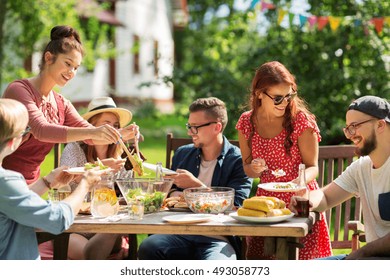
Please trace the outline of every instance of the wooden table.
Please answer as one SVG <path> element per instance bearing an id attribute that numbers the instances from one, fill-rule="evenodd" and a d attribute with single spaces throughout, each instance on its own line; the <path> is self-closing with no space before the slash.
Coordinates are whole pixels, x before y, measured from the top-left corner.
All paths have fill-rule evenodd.
<path id="1" fill-rule="evenodd" d="M 251 236 L 256 236 L 271 237 L 266 239 L 266 252 L 270 254 L 276 253 L 277 259 L 298 259 L 298 255 L 300 244 L 299 239 L 307 235 L 315 222 L 319 219 L 319 214 L 314 212 L 310 213 L 310 218 L 298 218 L 294 217 L 279 223 L 266 224 L 246 223 L 239 222 L 227 215 L 215 215 L 210 221 L 196 224 L 177 224 L 167 223 L 161 219 L 165 216 L 186 214 L 179 212 L 163 211 L 152 214 L 146 214 L 142 220 L 135 220 L 125 219 L 115 222 L 110 222 L 88 216 L 81 215 L 77 216 L 72 226 L 65 232 L 58 236 L 50 235 L 54 238 L 55 259 L 67 259 L 67 253 L 68 239 L 70 233 L 103 233 L 126 234 L 181 234 L 200 235 Z M 49 238 L 50 234 L 42 232 L 37 232 L 38 238 Z"/>

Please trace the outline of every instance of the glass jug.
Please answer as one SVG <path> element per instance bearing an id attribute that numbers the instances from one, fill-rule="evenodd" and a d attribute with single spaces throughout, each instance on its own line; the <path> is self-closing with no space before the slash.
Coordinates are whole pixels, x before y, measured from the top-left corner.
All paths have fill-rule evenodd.
<path id="1" fill-rule="evenodd" d="M 114 186 L 114 179 L 113 174 L 106 174 L 101 176 L 101 181 L 97 185 L 93 187 L 91 195 L 91 213 L 93 217 L 99 217 L 99 218 L 111 216 L 117 214 L 119 210 L 119 203 L 116 194 Z"/>

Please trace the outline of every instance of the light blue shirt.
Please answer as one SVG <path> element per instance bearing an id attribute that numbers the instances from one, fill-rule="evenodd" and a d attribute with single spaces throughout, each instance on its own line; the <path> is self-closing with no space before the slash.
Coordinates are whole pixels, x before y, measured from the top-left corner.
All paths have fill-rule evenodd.
<path id="1" fill-rule="evenodd" d="M 0 166 L 0 259 L 9 259 L 13 260 L 26 259 L 40 259 L 35 230 L 39 228 L 47 232 L 54 234 L 58 234 L 69 228 L 74 220 L 74 215 L 70 205 L 63 202 L 55 204 L 44 200 L 38 195 L 29 189 L 22 175 L 19 173 L 5 169 Z"/>

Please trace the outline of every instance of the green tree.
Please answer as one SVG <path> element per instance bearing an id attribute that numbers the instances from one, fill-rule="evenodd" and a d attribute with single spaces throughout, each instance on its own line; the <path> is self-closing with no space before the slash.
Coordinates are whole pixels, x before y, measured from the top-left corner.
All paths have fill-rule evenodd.
<path id="1" fill-rule="evenodd" d="M 178 49 L 182 51 L 178 56 L 179 58 L 172 81 L 175 85 L 175 96 L 188 104 L 193 98 L 208 96 L 217 96 L 227 103 L 230 121 L 225 134 L 234 139 L 236 133 L 234 127 L 239 116 L 245 108 L 251 80 L 257 67 L 266 61 L 277 60 L 285 64 L 297 78 L 299 93 L 308 103 L 311 110 L 317 117 L 323 140 L 322 144 L 337 144 L 345 141 L 341 128 L 345 122 L 345 110 L 352 99 L 369 94 L 390 98 L 389 72 L 389 26 L 385 26 L 382 34 L 378 35 L 373 26 L 367 23 L 371 18 L 389 15 L 389 3 L 374 1 L 365 1 L 358 5 L 354 0 L 341 2 L 333 0 L 321 1 L 309 1 L 311 8 L 308 12 L 314 15 L 351 16 L 361 19 L 363 24 L 356 27 L 354 22 L 343 22 L 337 30 L 333 31 L 327 26 L 321 31 L 295 25 L 284 28 L 277 23 L 278 9 L 287 8 L 291 1 L 274 1 L 276 9 L 265 11 L 266 21 L 258 22 L 253 11 L 235 11 L 230 1 L 225 16 L 218 15 L 218 8 L 222 7 L 223 3 L 214 3 L 211 9 L 205 6 L 200 9 L 196 1 L 189 1 L 191 20 L 188 28 L 181 33 Z M 259 32 L 259 26 L 268 26 L 264 34 Z"/>
<path id="2" fill-rule="evenodd" d="M 1 69 L 0 76 L 0 85 L 4 80 L 8 81 L 26 75 L 18 58 L 24 59 L 29 57 L 36 51 L 41 51 L 43 47 L 41 39 L 47 40 L 51 28 L 58 23 L 68 24 L 77 27 L 77 15 L 74 9 L 75 0 L 66 1 L 58 0 L 2 0 L 0 10 L 0 65 Z"/>
<path id="3" fill-rule="evenodd" d="M 114 39 L 114 27 L 108 25 L 104 23 L 100 23 L 96 17 L 96 7 L 92 7 L 95 12 L 88 17 L 80 17 L 78 10 L 75 8 L 79 0 L 0 0 L 0 84 L 31 75 L 23 69 L 23 61 L 34 53 L 42 50 L 49 40 L 50 31 L 54 25 L 70 25 L 79 31 L 86 53 L 83 64 L 86 66 L 87 70 L 93 70 L 97 57 L 106 57 L 116 55 L 112 43 Z M 112 3 L 109 2 L 101 4 L 97 9 L 108 9 Z"/>

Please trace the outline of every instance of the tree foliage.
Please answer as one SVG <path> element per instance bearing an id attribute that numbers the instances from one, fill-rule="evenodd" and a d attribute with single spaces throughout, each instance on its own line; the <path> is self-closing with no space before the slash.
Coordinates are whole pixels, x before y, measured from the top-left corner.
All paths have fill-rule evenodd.
<path id="1" fill-rule="evenodd" d="M 353 22 L 342 25 L 334 32 L 328 26 L 321 30 L 302 28 L 297 25 L 282 28 L 277 22 L 277 10 L 268 10 L 265 14 L 267 22 L 257 22 L 254 11 L 238 11 L 233 8 L 232 1 L 229 0 L 228 13 L 223 16 L 218 16 L 218 9 L 222 4 L 215 1 L 212 7 L 204 6 L 200 9 L 197 1 L 188 1 L 190 6 L 191 22 L 186 30 L 182 31 L 180 43 L 177 49 L 181 50 L 173 79 L 176 97 L 188 103 L 197 97 L 216 96 L 225 101 L 228 107 L 230 120 L 226 132 L 229 137 L 235 137 L 235 124 L 245 107 L 249 95 L 248 91 L 255 69 L 266 61 L 277 60 L 283 63 L 297 78 L 299 94 L 306 100 L 312 112 L 316 115 L 323 139 L 323 144 L 336 144 L 345 141 L 341 128 L 345 123 L 345 112 L 348 105 L 353 99 L 363 95 L 376 95 L 390 99 L 389 72 L 389 26 L 384 26 L 383 34 L 379 36 L 372 25 L 354 26 Z M 358 5 L 353 1 L 338 1 L 334 0 L 320 1 L 314 0 L 309 2 L 311 6 L 310 12 L 316 15 L 357 16 L 366 22 L 373 17 L 389 15 L 389 4 L 385 1 L 378 5 L 376 1 L 365 1 Z M 279 8 L 286 8 L 290 1 L 276 1 L 272 2 Z M 259 26 L 269 26 L 264 34 L 259 32 Z"/>
<path id="2" fill-rule="evenodd" d="M 112 52 L 113 46 L 113 27 L 99 22 L 94 14 L 87 18 L 80 17 L 75 5 L 80 0 L 0 0 L 0 84 L 31 75 L 24 70 L 23 65 L 23 61 L 31 56 L 33 53 L 42 51 L 44 47 L 50 39 L 50 30 L 57 25 L 70 25 L 79 31 L 86 53 L 83 63 L 86 67 L 88 71 L 93 69 L 97 58 L 104 56 L 106 57 L 108 52 Z M 105 3 L 101 8 L 107 8 L 109 3 Z"/>

